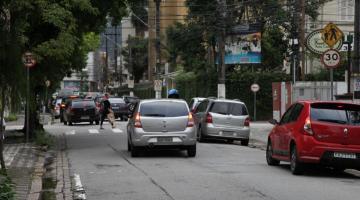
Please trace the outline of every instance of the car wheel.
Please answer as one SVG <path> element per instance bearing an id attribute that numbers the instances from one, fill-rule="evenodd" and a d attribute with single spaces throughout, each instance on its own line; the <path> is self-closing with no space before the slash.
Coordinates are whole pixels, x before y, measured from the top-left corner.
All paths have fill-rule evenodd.
<path id="1" fill-rule="evenodd" d="M 131 145 L 129 139 L 128 142 L 127 151 L 130 152 L 131 150 Z"/>
<path id="2" fill-rule="evenodd" d="M 197 138 L 198 142 L 204 142 L 204 136 L 203 136 L 201 127 L 199 127 L 197 135 Z"/>
<path id="3" fill-rule="evenodd" d="M 244 146 L 248 146 L 249 142 L 249 139 L 242 139 L 241 141 L 241 145 Z"/>
<path id="4" fill-rule="evenodd" d="M 73 124 L 70 120 L 68 123 L 69 126 L 72 126 Z"/>
<path id="5" fill-rule="evenodd" d="M 139 155 L 139 149 L 138 151 L 137 147 L 134 147 L 132 144 L 130 148 L 131 148 L 131 156 L 134 157 L 138 157 Z"/>
<path id="6" fill-rule="evenodd" d="M 64 125 L 67 125 L 67 121 L 63 121 Z"/>
<path id="7" fill-rule="evenodd" d="M 296 145 L 293 145 L 291 149 L 290 166 L 290 167 L 292 174 L 297 175 L 298 175 L 302 174 L 304 170 L 303 167 L 302 163 L 299 162 L 297 152 Z"/>
<path id="8" fill-rule="evenodd" d="M 189 147 L 188 147 L 187 151 L 188 157 L 195 157 L 196 155 L 196 145 L 194 145 Z"/>
<path id="9" fill-rule="evenodd" d="M 227 143 L 231 144 L 235 141 L 232 139 L 227 139 L 227 141 L 226 139 Z"/>
<path id="10" fill-rule="evenodd" d="M 280 161 L 275 159 L 272 157 L 273 153 L 273 151 L 271 141 L 268 141 L 267 146 L 266 152 L 266 156 L 267 164 L 271 166 L 275 166 L 279 165 Z"/>

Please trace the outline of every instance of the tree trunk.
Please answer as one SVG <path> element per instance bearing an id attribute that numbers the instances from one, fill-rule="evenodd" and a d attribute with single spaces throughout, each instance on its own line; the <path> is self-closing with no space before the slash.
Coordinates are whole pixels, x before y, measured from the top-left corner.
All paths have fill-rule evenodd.
<path id="1" fill-rule="evenodd" d="M 2 128 L 2 124 L 4 116 L 4 111 L 6 102 L 5 101 L 5 89 L 2 89 L 1 92 L 1 101 L 0 122 L 0 155 L 0 163 L 2 171 L 4 171 L 6 174 L 6 168 L 4 158 L 3 152 L 4 148 L 4 144 L 3 140 L 4 136 L 4 132 Z"/>

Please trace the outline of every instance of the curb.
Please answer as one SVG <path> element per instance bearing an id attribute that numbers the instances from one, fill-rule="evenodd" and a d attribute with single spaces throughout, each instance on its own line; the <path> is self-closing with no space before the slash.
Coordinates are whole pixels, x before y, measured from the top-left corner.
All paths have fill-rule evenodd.
<path id="1" fill-rule="evenodd" d="M 37 162 L 35 164 L 35 168 L 34 173 L 32 179 L 31 187 L 27 200 L 39 200 L 42 190 L 42 178 L 45 172 L 44 165 L 45 160 L 45 156 L 43 152 L 42 151 L 39 155 Z"/>

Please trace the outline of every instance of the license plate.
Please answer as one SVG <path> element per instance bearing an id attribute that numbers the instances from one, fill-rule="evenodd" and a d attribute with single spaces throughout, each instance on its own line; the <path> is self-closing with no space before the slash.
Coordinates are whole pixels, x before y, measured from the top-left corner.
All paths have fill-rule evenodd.
<path id="1" fill-rule="evenodd" d="M 120 108 L 121 107 L 112 107 L 112 109 L 116 110 Z"/>
<path id="2" fill-rule="evenodd" d="M 228 131 L 223 131 L 223 135 L 226 136 L 233 136 L 234 132 Z"/>
<path id="3" fill-rule="evenodd" d="M 173 138 L 171 137 L 158 137 L 157 140 L 159 142 L 172 142 L 173 140 Z"/>
<path id="4" fill-rule="evenodd" d="M 344 153 L 334 152 L 333 156 L 335 157 L 333 158 L 338 158 L 351 159 L 355 159 L 357 158 L 356 154 L 352 153 Z"/>
<path id="5" fill-rule="evenodd" d="M 90 117 L 88 116 L 81 116 L 81 119 L 84 120 L 90 119 Z"/>

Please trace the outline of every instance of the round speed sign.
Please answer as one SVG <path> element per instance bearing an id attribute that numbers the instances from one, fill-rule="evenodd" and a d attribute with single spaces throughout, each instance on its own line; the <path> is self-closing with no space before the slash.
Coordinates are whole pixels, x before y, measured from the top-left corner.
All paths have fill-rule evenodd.
<path id="1" fill-rule="evenodd" d="M 251 85 L 251 91 L 256 93 L 257 92 L 260 90 L 260 86 L 257 84 L 255 83 Z"/>
<path id="2" fill-rule="evenodd" d="M 330 68 L 335 68 L 340 64 L 341 58 L 340 54 L 337 50 L 333 49 L 328 49 L 330 50 L 325 51 L 322 56 L 321 58 L 322 62 L 325 66 L 325 67 Z"/>

